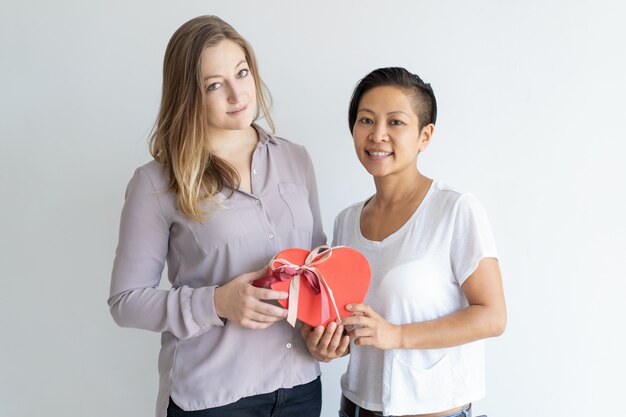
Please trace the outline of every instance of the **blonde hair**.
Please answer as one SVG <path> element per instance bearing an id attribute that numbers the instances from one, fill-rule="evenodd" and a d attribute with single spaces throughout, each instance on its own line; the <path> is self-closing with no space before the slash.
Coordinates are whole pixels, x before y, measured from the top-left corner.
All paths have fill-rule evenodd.
<path id="1" fill-rule="evenodd" d="M 213 197 L 225 187 L 238 188 L 240 180 L 237 171 L 231 164 L 211 153 L 209 145 L 207 117 L 201 78 L 201 54 L 206 47 L 213 46 L 225 39 L 235 42 L 242 48 L 254 80 L 257 100 L 255 121 L 264 116 L 273 133 L 274 127 L 269 110 L 271 99 L 269 92 L 260 77 L 254 52 L 249 44 L 232 26 L 215 16 L 200 16 L 185 23 L 174 33 L 167 46 L 164 59 L 162 97 L 159 113 L 149 141 L 151 155 L 169 172 L 169 183 L 165 191 L 175 192 L 178 209 L 189 219 L 202 222 L 207 212 L 200 207 L 200 203 Z"/>

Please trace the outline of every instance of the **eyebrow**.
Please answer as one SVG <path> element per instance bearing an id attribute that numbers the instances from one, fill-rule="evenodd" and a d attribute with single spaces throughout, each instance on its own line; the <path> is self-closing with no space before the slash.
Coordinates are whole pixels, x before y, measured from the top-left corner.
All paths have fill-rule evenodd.
<path id="1" fill-rule="evenodd" d="M 387 113 L 387 115 L 392 115 L 398 113 L 400 113 L 405 115 L 408 117 L 410 117 L 410 115 L 403 111 L 397 110 L 396 111 L 392 111 Z M 372 113 L 370 114 L 374 114 L 376 113 L 372 110 L 368 108 L 360 108 L 357 113 L 361 112 Z"/>
<path id="2" fill-rule="evenodd" d="M 220 75 L 208 75 L 210 76 L 205 76 L 203 79 L 203 81 L 205 81 L 212 78 L 218 78 L 222 76 Z M 247 62 L 245 58 L 243 60 L 238 63 L 235 67 L 235 69 L 236 69 L 242 65 L 242 64 Z"/>

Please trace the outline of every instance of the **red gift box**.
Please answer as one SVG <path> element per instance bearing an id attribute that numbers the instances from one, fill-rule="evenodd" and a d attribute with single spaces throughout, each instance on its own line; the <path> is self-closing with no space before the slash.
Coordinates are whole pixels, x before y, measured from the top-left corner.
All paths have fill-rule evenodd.
<path id="1" fill-rule="evenodd" d="M 269 285 L 272 289 L 289 293 L 289 299 L 277 301 L 288 310 L 288 322 L 294 327 L 296 318 L 312 326 L 325 325 L 338 318 L 352 315 L 344 307 L 350 303 L 361 303 L 365 298 L 371 278 L 371 269 L 365 256 L 353 248 L 342 246 L 333 247 L 321 246 L 311 251 L 298 248 L 287 249 L 280 252 L 273 258 L 268 267 L 268 276 L 255 281 L 254 286 L 265 287 Z"/>

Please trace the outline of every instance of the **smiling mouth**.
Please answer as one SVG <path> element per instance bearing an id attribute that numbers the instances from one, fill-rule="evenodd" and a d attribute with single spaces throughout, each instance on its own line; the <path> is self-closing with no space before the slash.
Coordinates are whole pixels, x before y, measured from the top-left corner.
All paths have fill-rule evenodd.
<path id="1" fill-rule="evenodd" d="M 375 151 L 366 151 L 366 152 L 369 156 L 376 157 L 385 157 L 389 156 L 393 154 L 393 152 Z"/>
<path id="2" fill-rule="evenodd" d="M 227 114 L 232 115 L 236 115 L 241 113 L 247 109 L 247 105 L 245 105 L 240 108 L 233 111 L 227 112 Z"/>

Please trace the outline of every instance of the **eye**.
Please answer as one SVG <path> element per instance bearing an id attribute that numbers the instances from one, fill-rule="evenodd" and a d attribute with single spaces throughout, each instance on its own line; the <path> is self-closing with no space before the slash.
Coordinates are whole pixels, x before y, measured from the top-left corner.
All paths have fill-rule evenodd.
<path id="1" fill-rule="evenodd" d="M 361 118 L 357 121 L 362 124 L 372 124 L 373 122 L 370 118 L 364 117 Z"/>
<path id="2" fill-rule="evenodd" d="M 215 82 L 217 83 L 213 83 L 207 86 L 206 89 L 208 91 L 212 91 L 217 89 L 221 87 L 223 85 L 220 83 Z"/>
<path id="3" fill-rule="evenodd" d="M 394 126 L 398 126 L 405 125 L 405 124 L 402 120 L 394 119 L 389 122 L 390 125 Z"/>
<path id="4" fill-rule="evenodd" d="M 237 78 L 243 78 L 249 75 L 249 69 L 245 68 L 243 69 L 241 69 L 237 74 Z"/>

